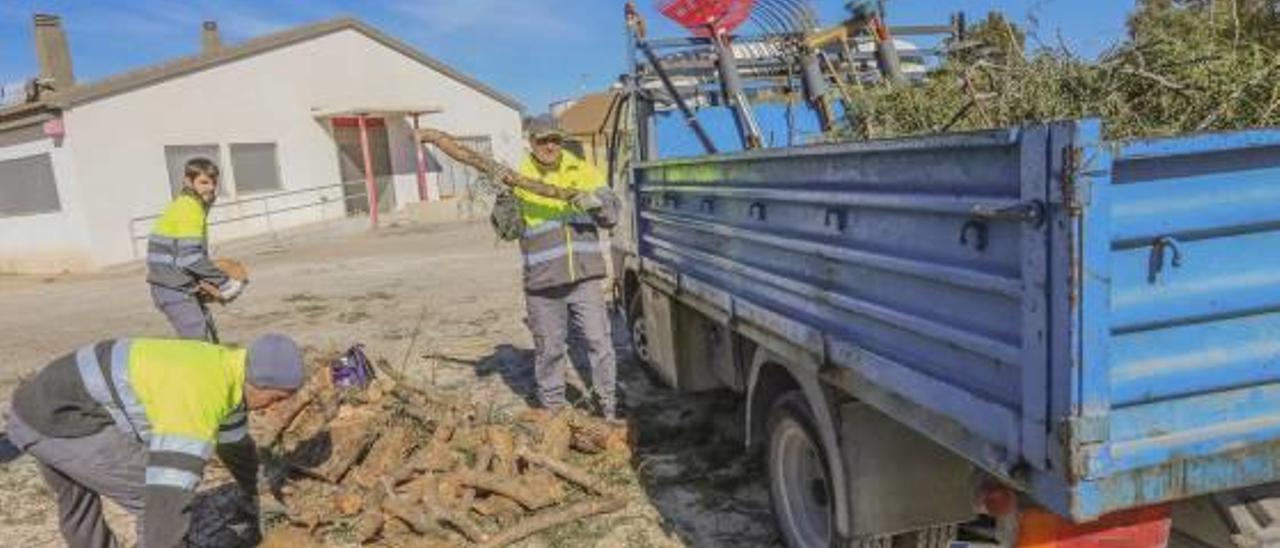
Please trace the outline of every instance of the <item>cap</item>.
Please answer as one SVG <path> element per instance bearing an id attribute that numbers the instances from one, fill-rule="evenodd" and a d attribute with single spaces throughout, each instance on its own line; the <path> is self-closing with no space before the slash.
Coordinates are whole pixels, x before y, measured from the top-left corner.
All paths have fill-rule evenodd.
<path id="1" fill-rule="evenodd" d="M 529 137 L 535 140 L 549 138 L 557 138 L 563 140 L 566 135 L 557 120 L 549 116 L 540 116 L 529 121 L 526 130 Z"/>
<path id="2" fill-rule="evenodd" d="M 302 355 L 296 343 L 288 337 L 280 334 L 266 334 L 255 339 L 248 348 L 246 377 L 247 383 L 257 388 L 288 390 L 298 390 L 303 382 L 304 372 Z"/>

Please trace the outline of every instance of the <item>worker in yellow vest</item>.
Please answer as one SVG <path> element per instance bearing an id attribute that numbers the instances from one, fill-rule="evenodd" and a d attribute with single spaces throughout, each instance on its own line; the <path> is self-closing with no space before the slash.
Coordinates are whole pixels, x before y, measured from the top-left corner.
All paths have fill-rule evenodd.
<path id="1" fill-rule="evenodd" d="M 184 187 L 156 222 L 149 237 L 147 258 L 148 268 L 147 278 L 155 305 L 167 318 L 179 337 L 217 342 L 217 330 L 199 289 L 203 282 L 217 288 L 218 298 L 226 303 L 238 297 L 244 288 L 244 282 L 231 277 L 212 262 L 208 256 L 207 215 L 216 199 L 219 180 L 219 169 L 210 159 L 196 158 L 187 162 L 184 168 Z"/>
<path id="2" fill-rule="evenodd" d="M 616 225 L 621 204 L 605 184 L 604 176 L 588 163 L 563 149 L 564 134 L 553 121 L 535 120 L 529 130 L 531 152 L 520 165 L 520 175 L 554 186 L 577 191 L 575 199 L 567 201 L 538 195 L 520 188 L 514 191 L 514 200 L 501 200 L 495 207 L 492 221 L 500 236 L 519 240 L 523 258 L 523 278 L 529 326 L 535 342 L 535 373 L 539 400 L 543 407 L 555 410 L 565 405 L 564 359 L 571 329 L 579 334 L 590 363 L 593 389 L 604 417 L 615 418 L 616 361 L 601 280 L 606 274 L 607 253 L 598 230 Z"/>
<path id="3" fill-rule="evenodd" d="M 260 337 L 243 349 L 189 340 L 147 339 L 116 339 L 85 346 L 50 363 L 14 391 L 7 427 L 9 442 L 36 459 L 40 470 L 57 503 L 62 535 L 71 548 L 102 548 L 119 546 L 103 518 L 101 497 L 108 497 L 136 517 L 139 545 L 144 548 L 168 548 L 184 544 L 191 516 L 191 503 L 207 460 L 215 453 L 231 472 L 241 490 L 245 508 L 256 508 L 258 461 L 254 444 L 248 433 L 247 411 L 262 409 L 295 393 L 303 382 L 303 362 L 299 347 L 287 337 L 273 334 Z M 258 532 L 256 511 L 251 511 L 249 532 Z"/>

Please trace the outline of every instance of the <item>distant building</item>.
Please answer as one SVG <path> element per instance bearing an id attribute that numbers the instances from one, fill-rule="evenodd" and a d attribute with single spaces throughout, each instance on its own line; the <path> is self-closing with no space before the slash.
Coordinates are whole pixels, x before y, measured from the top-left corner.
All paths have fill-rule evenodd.
<path id="1" fill-rule="evenodd" d="M 223 174 L 222 195 L 210 218 L 213 242 L 319 221 L 370 213 L 365 166 L 369 165 L 378 195 L 376 211 L 388 211 L 412 202 L 458 193 L 466 178 L 464 172 L 419 146 L 411 136 L 414 121 L 453 133 L 513 164 L 521 157 L 521 105 L 512 98 L 355 19 L 344 18 L 301 27 L 235 44 L 222 44 L 215 23 L 205 23 L 201 53 L 88 83 L 74 81 L 66 37 L 57 17 L 41 15 L 34 21 L 41 76 L 23 87 L 36 93 L 17 104 L 0 107 L 0 272 L 84 271 L 142 258 L 151 221 L 167 205 L 181 183 L 181 168 L 190 157 L 205 156 L 220 164 Z M 6 85 L 6 97 L 18 92 Z"/>
<path id="2" fill-rule="evenodd" d="M 609 139 L 618 111 L 615 107 L 620 99 L 621 92 L 616 90 L 590 94 L 574 100 L 561 102 L 567 105 L 556 114 L 563 129 L 574 143 L 568 148 L 602 170 L 607 169 Z"/>

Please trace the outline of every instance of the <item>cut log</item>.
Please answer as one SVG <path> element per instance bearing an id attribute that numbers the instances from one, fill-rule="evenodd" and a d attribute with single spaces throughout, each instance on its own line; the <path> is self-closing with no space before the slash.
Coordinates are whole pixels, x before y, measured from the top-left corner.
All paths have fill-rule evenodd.
<path id="1" fill-rule="evenodd" d="M 403 464 L 406 456 L 412 445 L 412 440 L 407 430 L 399 427 L 392 427 L 382 434 L 369 450 L 368 454 L 361 463 L 352 473 L 351 481 L 360 486 L 366 488 L 372 487 L 383 477 L 397 467 Z"/>
<path id="2" fill-rule="evenodd" d="M 467 421 L 456 430 L 450 444 L 454 449 L 469 453 L 478 450 L 479 447 L 485 444 L 484 432 L 480 429 L 471 426 Z"/>
<path id="3" fill-rule="evenodd" d="M 399 490 L 405 497 L 412 501 L 421 502 L 427 499 L 439 490 L 439 478 L 431 474 L 425 474 L 415 478 L 401 486 Z"/>
<path id="4" fill-rule="evenodd" d="M 510 528 L 500 532 L 479 545 L 482 548 L 495 548 L 505 546 L 551 528 L 599 514 L 614 512 L 623 508 L 626 504 L 624 500 L 617 498 L 604 499 L 577 503 L 560 508 L 545 511 L 522 521 Z"/>
<path id="5" fill-rule="evenodd" d="M 496 475 L 507 477 L 514 476 L 517 472 L 514 435 L 508 427 L 497 425 L 490 425 L 486 430 L 487 441 L 492 450 L 493 459 L 491 465 L 492 470 Z"/>
<path id="6" fill-rule="evenodd" d="M 286 516 L 289 522 L 311 529 L 333 522 L 341 517 L 333 502 L 333 497 L 337 492 L 337 488 L 327 483 L 310 479 L 299 479 L 289 484 L 284 492 L 284 504 L 287 509 Z"/>
<path id="7" fill-rule="evenodd" d="M 443 532 L 438 522 L 427 513 L 417 509 L 419 505 L 414 504 L 394 496 L 389 496 L 382 503 L 382 507 L 385 512 L 399 519 L 410 526 L 415 532 L 422 534 L 437 534 Z"/>
<path id="8" fill-rule="evenodd" d="M 435 471 L 444 471 L 451 468 L 452 453 L 449 449 L 448 444 L 454 430 L 454 426 L 452 422 L 437 427 L 428 443 L 413 455 L 407 462 L 390 474 L 392 480 L 396 485 L 408 480 L 415 474 L 430 470 Z"/>
<path id="9" fill-rule="evenodd" d="M 554 502 L 545 491 L 540 492 L 524 482 L 513 478 L 505 478 L 490 474 L 480 474 L 472 472 L 457 474 L 458 481 L 463 485 L 475 488 L 483 492 L 499 494 L 515 501 L 526 508 L 533 510 L 539 509 L 549 505 Z"/>
<path id="10" fill-rule="evenodd" d="M 561 460 L 537 453 L 522 446 L 517 452 L 519 457 L 532 464 L 542 467 L 558 476 L 567 480 L 590 492 L 598 494 L 607 494 L 607 489 L 596 479 L 586 472 Z"/>
<path id="11" fill-rule="evenodd" d="M 302 410 L 309 406 L 321 393 L 332 390 L 328 367 L 321 367 L 312 373 L 301 389 L 291 397 L 270 407 L 260 414 L 252 423 L 257 423 L 257 436 L 255 440 L 259 446 L 266 447 L 273 445 L 290 425 Z"/>
<path id="12" fill-rule="evenodd" d="M 515 188 L 523 189 L 540 196 L 563 200 L 571 200 L 575 194 L 573 190 L 553 186 L 541 181 L 523 176 L 488 156 L 467 147 L 450 134 L 433 128 L 423 128 L 416 131 L 417 138 L 423 142 L 433 145 L 456 161 L 474 168 L 492 177 L 493 181 Z"/>
<path id="13" fill-rule="evenodd" d="M 285 431 L 281 433 L 277 441 L 280 447 L 287 453 L 295 451 L 308 440 L 314 439 L 318 435 L 328 428 L 328 418 L 322 404 L 317 399 L 301 411 Z"/>
<path id="14" fill-rule="evenodd" d="M 362 544 L 377 536 L 384 527 L 386 520 L 382 510 L 382 503 L 390 492 L 390 487 L 384 482 L 370 490 L 364 498 L 361 516 L 354 522 L 354 535 Z"/>
<path id="15" fill-rule="evenodd" d="M 474 473 L 486 473 L 488 470 L 493 457 L 493 448 L 487 444 L 482 446 L 478 449 L 475 462 L 471 469 Z M 475 489 L 471 488 L 465 488 L 462 493 L 456 504 L 452 505 L 453 510 L 464 514 L 470 511 L 474 503 L 476 494 Z"/>
<path id="16" fill-rule="evenodd" d="M 364 498 L 361 493 L 350 490 L 343 490 L 338 493 L 332 498 L 333 504 L 338 514 L 344 517 L 351 517 L 361 512 L 364 504 Z"/>
<path id="17" fill-rule="evenodd" d="M 568 493 L 563 482 L 558 479 L 554 474 L 542 468 L 530 467 L 522 472 L 519 482 L 533 492 L 538 494 L 548 501 L 549 505 L 562 502 L 568 497 Z"/>
<path id="18" fill-rule="evenodd" d="M 302 529 L 286 525 L 287 526 L 278 527 L 268 532 L 264 537 L 259 545 L 260 548 L 298 548 L 313 545 L 315 541 L 308 532 Z"/>
<path id="19" fill-rule="evenodd" d="M 422 506 L 423 510 L 419 510 L 418 506 L 398 497 L 392 496 L 383 501 L 383 509 L 388 513 L 405 522 L 416 532 L 423 534 L 437 534 L 442 532 L 440 523 L 445 523 L 457 530 L 472 542 L 483 542 L 487 537 L 473 522 L 460 516 L 455 513 L 435 508 L 428 504 Z"/>
<path id="20" fill-rule="evenodd" d="M 511 499 L 498 495 L 491 495 L 476 501 L 472 508 L 479 514 L 486 517 L 493 517 L 499 520 L 500 522 L 513 520 L 523 511 L 521 506 Z"/>
<path id="21" fill-rule="evenodd" d="M 352 466 L 365 452 L 377 436 L 377 432 L 370 428 L 374 417 L 370 410 L 347 407 L 343 407 L 337 418 L 332 421 L 326 437 L 309 442 L 310 448 L 299 448 L 300 455 L 291 462 L 302 473 L 333 483 L 338 483 Z"/>
<path id="22" fill-rule="evenodd" d="M 574 449 L 589 454 L 605 453 L 612 462 L 621 463 L 628 462 L 632 456 L 632 449 L 635 444 L 632 431 L 626 424 L 613 425 L 601 420 L 579 415 L 575 415 L 569 420 L 573 431 L 571 444 Z"/>
<path id="23" fill-rule="evenodd" d="M 572 433 L 567 412 L 560 412 L 541 425 L 538 452 L 556 458 L 563 458 L 569 450 Z"/>

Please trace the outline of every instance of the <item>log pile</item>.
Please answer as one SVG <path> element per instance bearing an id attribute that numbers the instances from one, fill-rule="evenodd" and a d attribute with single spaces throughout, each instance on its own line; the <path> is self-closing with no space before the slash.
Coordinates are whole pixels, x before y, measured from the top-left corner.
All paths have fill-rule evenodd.
<path id="1" fill-rule="evenodd" d="M 626 503 L 600 476 L 629 465 L 632 442 L 626 429 L 573 411 L 551 413 L 532 409 L 508 421 L 482 417 L 474 403 L 435 392 L 408 380 L 380 363 L 381 376 L 366 389 L 338 389 L 330 384 L 327 367 L 317 368 L 297 396 L 254 417 L 252 429 L 259 446 L 269 451 L 264 468 L 272 492 L 262 494 L 263 508 L 277 508 L 266 542 L 297 545 L 286 539 L 309 538 L 315 545 L 327 540 L 387 546 L 504 546 L 560 525 L 623 508 Z"/>

